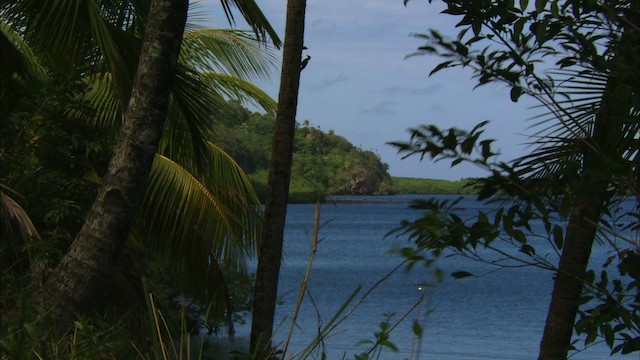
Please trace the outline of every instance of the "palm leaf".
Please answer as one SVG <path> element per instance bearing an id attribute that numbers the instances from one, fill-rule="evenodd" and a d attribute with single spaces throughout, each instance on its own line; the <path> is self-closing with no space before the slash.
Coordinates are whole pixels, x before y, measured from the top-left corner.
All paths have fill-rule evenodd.
<path id="1" fill-rule="evenodd" d="M 220 262 L 234 264 L 239 269 L 244 268 L 244 256 L 253 254 L 260 222 L 258 200 L 248 180 L 234 161 L 218 148 L 212 145 L 210 154 L 212 171 L 199 177 L 194 176 L 193 172 L 160 155 L 156 156 L 148 188 L 137 223 L 149 248 L 157 250 L 168 255 L 176 263 L 189 262 L 203 270 L 210 265 L 211 255 Z"/>
<path id="2" fill-rule="evenodd" d="M 280 49 L 282 43 L 277 34 L 268 21 L 254 0 L 220 0 L 228 20 L 233 26 L 235 23 L 235 19 L 232 10 L 232 6 L 236 6 L 246 21 L 252 28 L 258 39 L 266 44 L 266 36 L 268 35 L 275 47 Z"/>
<path id="3" fill-rule="evenodd" d="M 180 62 L 200 71 L 205 72 L 221 72 L 245 79 L 262 78 L 268 78 L 273 67 L 277 60 L 271 48 L 265 46 L 245 31 L 229 29 L 221 29 L 201 28 L 186 32 L 183 39 L 180 57 Z"/>
<path id="4" fill-rule="evenodd" d="M 76 0 L 62 1 L 22 0 L 14 3 L 7 11 L 7 16 L 11 16 L 16 23 L 24 27 L 26 36 L 32 44 L 46 53 L 51 65 L 58 71 L 71 76 L 84 76 L 94 71 L 97 66 L 114 74 L 115 84 L 121 103 L 127 104 L 137 61 L 138 42 L 141 37 L 140 14 L 141 10 L 136 7 L 145 1 L 117 1 Z"/>
<path id="5" fill-rule="evenodd" d="M 115 83 L 118 96 L 121 101 L 121 107 L 124 112 L 127 105 L 133 84 L 133 74 L 137 65 L 138 54 L 136 46 L 134 49 L 126 45 L 132 43 L 128 41 L 117 41 L 124 37 L 115 35 L 123 30 L 107 22 L 104 16 L 104 11 L 99 5 L 92 1 L 83 1 L 86 6 L 86 11 L 84 15 L 89 23 L 92 39 L 96 42 L 107 68 L 115 79 Z M 133 50 L 128 52 L 122 52 L 123 48 Z"/>
<path id="6" fill-rule="evenodd" d="M 80 119 L 84 119 L 86 123 L 98 127 L 116 127 L 120 125 L 122 117 L 122 106 L 121 101 L 118 97 L 113 78 L 110 72 L 92 74 L 81 80 L 86 84 L 86 90 L 81 93 L 77 94 L 77 102 L 88 104 L 92 110 L 88 112 L 83 112 L 78 109 L 74 108 L 68 110 L 69 116 Z"/>
<path id="7" fill-rule="evenodd" d="M 212 127 L 218 113 L 225 105 L 225 99 L 231 98 L 258 105 L 270 113 L 275 112 L 275 101 L 257 87 L 246 81 L 233 76 L 217 73 L 200 74 L 190 70 L 184 66 L 180 66 L 177 72 L 172 97 L 170 112 L 165 131 L 160 143 L 159 152 L 183 164 L 188 162 L 200 167 L 204 166 L 208 151 L 207 141 L 214 138 Z M 184 137 L 186 133 L 190 137 Z M 196 168 L 192 164 L 191 168 Z"/>
<path id="8" fill-rule="evenodd" d="M 244 103 L 248 103 L 261 108 L 269 114 L 275 115 L 277 105 L 276 101 L 258 87 L 251 83 L 237 77 L 220 73 L 206 73 L 202 75 L 211 90 L 221 95 L 226 99 L 232 99 L 239 100 Z"/>
<path id="9" fill-rule="evenodd" d="M 575 172 L 575 167 L 579 168 L 585 148 L 593 146 L 590 140 L 598 111 L 607 83 L 608 75 L 586 69 L 581 71 L 571 70 L 556 71 L 553 75 L 557 84 L 557 95 L 554 99 L 540 98 L 542 105 L 547 111 L 534 118 L 538 120 L 534 126 L 540 128 L 534 136 L 535 140 L 530 144 L 535 148 L 532 152 L 518 159 L 518 168 L 520 173 L 535 178 L 546 178 L 563 176 L 571 166 Z M 613 142 L 618 144 L 619 149 L 617 153 L 628 162 L 633 163 L 633 159 L 637 158 L 637 146 L 634 152 L 634 140 L 639 131 L 637 110 L 632 109 L 629 114 L 629 118 L 625 120 L 624 130 L 618 134 L 613 134 L 618 137 Z"/>
<path id="10" fill-rule="evenodd" d="M 0 79 L 4 78 L 8 78 L 16 74 L 22 78 L 28 78 L 43 82 L 47 76 L 46 71 L 35 54 L 32 48 L 25 40 L 22 35 L 15 30 L 11 25 L 0 18 Z"/>
<path id="11" fill-rule="evenodd" d="M 17 261 L 21 261 L 24 257 L 20 254 L 27 248 L 28 263 L 32 263 L 34 258 L 30 250 L 34 248 L 33 244 L 34 240 L 39 239 L 39 234 L 26 211 L 11 197 L 6 193 L 11 193 L 20 196 L 5 185 L 0 184 L 0 234 L 2 234 L 3 246 L 12 253 L 11 257 Z"/>
<path id="12" fill-rule="evenodd" d="M 212 126 L 212 118 L 219 109 L 223 107 L 224 99 L 210 88 L 203 80 L 203 76 L 183 66 L 179 66 L 177 70 L 172 95 L 169 115 L 165 129 L 166 135 L 161 140 L 160 146 L 158 151 L 175 159 L 179 162 L 184 162 L 188 161 L 203 166 L 208 153 L 207 141 L 213 137 Z M 188 134 L 190 138 L 185 138 L 181 132 Z"/>
<path id="13" fill-rule="evenodd" d="M 30 91 L 30 87 L 43 82 L 47 78 L 47 73 L 32 48 L 25 40 L 22 35 L 15 30 L 9 23 L 0 18 L 0 104 L 3 113 L 8 113 L 10 108 L 14 106 L 24 94 Z"/>

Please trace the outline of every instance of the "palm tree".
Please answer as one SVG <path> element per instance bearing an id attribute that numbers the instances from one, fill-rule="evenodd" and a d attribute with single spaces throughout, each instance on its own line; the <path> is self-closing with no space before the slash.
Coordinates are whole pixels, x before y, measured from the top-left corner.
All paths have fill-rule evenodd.
<path id="1" fill-rule="evenodd" d="M 586 275 L 592 244 L 603 224 L 602 217 L 615 195 L 632 193 L 638 200 L 638 102 L 640 78 L 638 63 L 640 32 L 640 5 L 637 1 L 591 6 L 575 1 L 558 3 L 537 2 L 535 12 L 528 12 L 526 5 L 501 5 L 477 11 L 476 3 L 464 1 L 447 1 L 449 13 L 466 16 L 459 25 L 465 27 L 456 40 L 448 41 L 435 32 L 420 36 L 430 40 L 418 53 L 437 53 L 450 59 L 435 68 L 433 72 L 456 66 L 470 66 L 477 76 L 479 85 L 494 81 L 506 83 L 512 88 L 511 97 L 515 102 L 523 92 L 533 96 L 550 112 L 541 116 L 543 128 L 535 136 L 536 150 L 513 163 L 489 166 L 487 159 L 493 155 L 487 142 L 481 144 L 483 157 L 472 161 L 489 168 L 494 174 L 484 182 L 481 197 L 491 196 L 499 191 L 518 197 L 527 205 L 539 210 L 547 222 L 549 213 L 558 212 L 567 219 L 565 237 L 557 236 L 556 245 L 561 254 L 540 351 L 540 359 L 565 359 L 568 353 L 584 286 L 592 285 Z M 418 131 L 414 131 L 414 142 L 408 147 L 400 146 L 401 150 L 441 157 L 454 157 L 454 165 L 465 160 L 478 139 L 476 130 L 459 142 L 444 138 L 441 131 L 434 131 L 436 142 Z M 557 69 L 546 76 L 539 76 L 539 64 L 544 58 L 557 60 Z M 495 44 L 474 52 L 471 46 L 484 38 Z M 613 329 L 604 335 L 613 348 Z M 564 16 L 561 12 L 574 13 L 575 19 Z M 530 25 L 531 33 L 522 30 Z M 563 207 L 570 209 L 565 216 Z"/>
<path id="2" fill-rule="evenodd" d="M 210 274 L 215 272 L 215 264 L 222 260 L 234 262 L 239 269 L 245 256 L 251 253 L 257 234 L 258 224 L 257 201 L 246 178 L 235 163 L 211 142 L 210 116 L 227 95 L 253 101 L 269 110 L 274 108 L 271 98 L 241 78 L 255 76 L 264 76 L 269 66 L 269 53 L 265 59 L 259 56 L 264 49 L 246 33 L 237 31 L 194 28 L 185 33 L 167 123 L 151 173 L 150 186 L 137 221 L 140 237 L 147 242 L 148 248 L 175 255 L 170 259 L 181 264 L 185 274 Z M 93 105 L 99 115 L 91 120 L 98 126 L 114 125 L 121 117 L 123 106 L 122 99 L 128 97 L 128 79 L 122 75 L 132 66 L 129 54 L 136 54 L 136 40 L 139 36 L 140 28 L 136 21 L 146 12 L 135 3 L 103 8 L 89 2 L 85 9 L 91 21 L 105 26 L 93 26 L 84 41 L 89 42 L 99 38 L 97 46 L 67 44 L 67 48 L 91 48 L 90 55 L 84 55 L 70 71 L 79 74 L 90 90 L 79 95 L 82 99 Z M 239 2 L 244 14 L 257 16 L 254 29 L 258 35 L 264 36 L 264 30 L 273 35 L 272 30 L 252 1 Z M 64 14 L 66 9 L 51 9 L 51 17 L 42 20 L 35 16 L 41 27 L 46 28 L 52 18 L 61 21 L 69 20 Z M 17 9 L 27 13 L 35 6 L 49 6 L 43 2 L 23 1 Z M 27 29 L 24 37 L 36 39 L 50 33 L 41 29 L 31 32 Z M 2 13 L 12 20 L 21 19 L 16 8 L 8 8 Z M 65 39 L 69 34 L 58 34 L 64 26 L 56 26 L 53 38 Z M 211 292 L 221 283 L 206 282 L 211 286 L 199 287 Z M 71 23 L 67 29 L 79 28 L 86 24 Z M 75 54 L 55 48 L 53 54 Z M 70 111 L 70 116 L 82 117 L 83 114 Z M 122 10 L 119 16 L 110 10 Z M 169 228 L 172 223 L 182 225 Z M 112 19 L 120 21 L 114 25 Z M 184 261 L 191 258 L 198 261 Z"/>
<path id="3" fill-rule="evenodd" d="M 545 327 L 540 347 L 539 359 L 565 359 L 570 346 L 577 312 L 581 303 L 581 297 L 592 246 L 603 214 L 612 197 L 616 194 L 611 188 L 623 193 L 627 189 L 638 194 L 638 147 L 633 145 L 640 130 L 639 125 L 637 104 L 639 76 L 637 44 L 640 40 L 640 16 L 623 24 L 623 33 L 611 59 L 612 65 L 603 87 L 596 89 L 596 96 L 586 108 L 584 102 L 569 107 L 566 112 L 558 115 L 567 126 L 562 126 L 564 131 L 574 134 L 579 134 L 588 129 L 579 139 L 568 133 L 562 144 L 550 140 L 552 148 L 547 144 L 527 158 L 524 165 L 537 170 L 544 164 L 544 170 L 536 172 L 538 176 L 548 177 L 566 169 L 556 166 L 559 162 L 568 163 L 566 154 L 580 157 L 579 173 L 575 183 L 571 210 Z M 589 97 L 594 87 L 575 84 L 597 78 L 598 72 L 589 77 L 589 72 L 583 72 L 576 78 L 572 78 L 567 86 L 574 85 L 570 92 L 586 91 Z M 556 114 L 562 109 L 552 106 Z M 637 2 L 635 11 L 640 14 Z"/>
<path id="4" fill-rule="evenodd" d="M 296 115 L 301 67 L 301 56 L 303 48 L 306 0 L 288 0 L 287 5 L 285 39 L 277 115 L 273 139 L 263 222 L 263 233 L 259 253 L 254 292 L 251 338 L 251 353 L 270 352 L 280 265 L 282 257 L 282 248 L 292 162 Z"/>
<path id="5" fill-rule="evenodd" d="M 63 258 L 46 281 L 41 292 L 36 295 L 36 305 L 40 314 L 56 321 L 62 329 L 67 328 L 78 315 L 89 307 L 101 284 L 109 278 L 117 257 L 126 243 L 135 215 L 141 202 L 144 189 L 168 113 L 173 76 L 165 76 L 174 73 L 187 15 L 187 2 L 183 0 L 166 2 L 153 2 L 148 16 L 143 44 L 128 107 L 124 115 L 121 136 L 95 201 L 80 231 Z"/>

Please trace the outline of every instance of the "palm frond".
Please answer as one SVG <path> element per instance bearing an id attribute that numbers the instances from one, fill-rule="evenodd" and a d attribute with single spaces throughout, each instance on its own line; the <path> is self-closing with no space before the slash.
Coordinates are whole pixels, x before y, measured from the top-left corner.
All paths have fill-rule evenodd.
<path id="1" fill-rule="evenodd" d="M 556 86 L 556 96 L 552 98 L 538 98 L 546 111 L 535 118 L 538 130 L 531 145 L 535 148 L 531 153 L 517 159 L 519 173 L 532 178 L 563 179 L 567 174 L 579 174 L 586 149 L 600 153 L 600 149 L 595 149 L 592 140 L 595 124 L 607 86 L 608 74 L 589 69 L 575 70 L 564 69 L 552 73 Z M 615 159 L 610 158 L 602 161 L 609 166 L 615 166 L 617 170 L 611 172 L 628 171 L 637 173 L 638 145 L 638 138 L 640 131 L 639 113 L 637 109 L 631 108 L 628 114 L 628 118 L 619 120 L 624 124 L 621 131 L 610 135 L 615 137 L 607 142 L 616 144 Z M 639 176 L 630 174 L 628 178 L 636 178 Z"/>
<path id="2" fill-rule="evenodd" d="M 121 100 L 118 98 L 113 79 L 112 74 L 108 72 L 104 73 L 94 73 L 82 79 L 86 86 L 86 90 L 78 94 L 78 102 L 88 104 L 92 111 L 86 113 L 76 109 L 69 109 L 69 115 L 75 118 L 82 119 L 87 123 L 93 126 L 105 128 L 119 126 L 121 122 L 122 110 Z"/>
<path id="3" fill-rule="evenodd" d="M 0 233 L 2 234 L 3 244 L 9 250 L 14 253 L 14 257 L 17 261 L 23 257 L 19 255 L 24 249 L 32 248 L 31 244 L 34 240 L 39 238 L 39 234 L 26 211 L 11 197 L 6 193 L 13 193 L 15 197 L 17 194 L 5 185 L 0 184 Z M 30 264 L 34 259 L 30 252 L 27 252 Z"/>
<path id="4" fill-rule="evenodd" d="M 204 166 L 208 151 L 206 142 L 213 136 L 211 119 L 224 104 L 224 99 L 210 88 L 204 81 L 202 75 L 183 66 L 178 66 L 173 89 L 169 115 L 165 129 L 165 133 L 160 142 L 159 152 L 177 160 L 182 163 L 187 161 Z M 183 134 L 188 134 L 190 138 L 185 138 Z"/>
<path id="5" fill-rule="evenodd" d="M 189 31 L 185 33 L 182 44 L 180 58 L 180 62 L 192 68 L 205 72 L 223 72 L 244 79 L 268 78 L 277 60 L 272 49 L 262 44 L 248 32 L 239 30 L 202 28 Z"/>
<path id="6" fill-rule="evenodd" d="M 24 27 L 30 42 L 46 53 L 51 65 L 60 72 L 75 76 L 85 76 L 101 65 L 113 74 L 120 101 L 126 106 L 131 89 L 137 58 L 136 38 L 140 37 L 139 25 L 133 25 L 134 20 L 141 22 L 134 6 L 137 2 L 82 0 L 58 1 L 21 0 L 10 9 L 12 13 L 20 13 L 22 18 L 18 20 Z"/>
<path id="7" fill-rule="evenodd" d="M 595 119 L 606 85 L 607 78 L 593 72 L 585 71 L 566 70 L 554 72 L 553 81 L 556 85 L 556 92 L 554 97 L 550 98 L 543 96 L 538 97 L 544 112 L 532 119 L 537 121 L 533 126 L 539 130 L 531 137 L 535 139 L 529 144 L 535 149 L 530 153 L 516 160 L 520 174 L 536 178 L 548 178 L 561 176 L 567 168 L 580 161 L 582 154 L 581 150 L 587 143 L 592 133 Z"/>
<path id="8" fill-rule="evenodd" d="M 149 248 L 155 249 L 167 254 L 177 263 L 192 262 L 202 269 L 209 265 L 211 255 L 222 262 L 236 264 L 236 268 L 243 268 L 245 256 L 253 254 L 260 224 L 259 203 L 247 179 L 234 161 L 218 148 L 211 147 L 211 171 L 200 177 L 194 176 L 192 172 L 166 157 L 157 154 L 143 205 L 137 223 L 143 230 L 139 234 L 145 234 L 145 242 Z"/>
<path id="9" fill-rule="evenodd" d="M 126 42 L 119 41 L 115 34 L 121 30 L 108 23 L 102 13 L 104 13 L 98 4 L 92 1 L 84 1 L 87 5 L 84 15 L 89 23 L 92 38 L 97 44 L 99 48 L 107 67 L 110 71 L 115 80 L 116 89 L 122 105 L 123 112 L 127 106 L 133 83 L 133 77 L 134 69 L 137 64 L 137 56 L 135 56 L 133 61 L 123 53 L 121 49 L 125 48 Z M 133 54 L 138 55 L 134 50 Z"/>
<path id="10" fill-rule="evenodd" d="M 30 45 L 25 40 L 22 35 L 15 30 L 11 25 L 2 19 L 0 19 L 0 78 L 6 78 L 11 77 L 14 73 L 23 78 L 30 78 L 38 81 L 42 81 L 46 79 L 47 73 L 45 69 L 41 64 Z"/>
<path id="11" fill-rule="evenodd" d="M 202 76 L 210 88 L 215 92 L 221 95 L 226 99 L 230 99 L 239 100 L 244 103 L 252 104 L 261 108 L 269 114 L 275 115 L 277 104 L 275 100 L 257 86 L 249 82 L 234 76 L 218 73 L 204 73 Z"/>
<path id="12" fill-rule="evenodd" d="M 257 4 L 254 0 L 220 0 L 227 18 L 232 25 L 236 24 L 232 9 L 234 5 L 240 12 L 246 21 L 252 28 L 259 40 L 265 43 L 267 42 L 267 34 L 275 48 L 281 48 L 282 43 L 278 36 Z"/>
<path id="13" fill-rule="evenodd" d="M 216 258 L 212 256 L 209 257 L 208 266 L 204 267 L 195 262 L 185 262 L 179 265 L 178 275 L 183 290 L 187 291 L 192 296 L 196 296 L 206 300 L 212 306 L 207 314 L 207 319 L 221 322 L 225 320 L 225 312 L 231 314 L 233 311 L 233 307 L 225 272 L 224 272 Z"/>
<path id="14" fill-rule="evenodd" d="M 169 157 L 183 164 L 189 163 L 194 164 L 192 168 L 205 166 L 205 159 L 209 151 L 207 141 L 214 138 L 212 127 L 218 113 L 225 105 L 226 99 L 236 99 L 259 106 L 270 113 L 275 113 L 276 103 L 271 97 L 257 87 L 249 82 L 230 75 L 215 73 L 200 74 L 190 70 L 185 66 L 180 66 L 177 72 L 173 92 L 169 118 L 160 144 L 159 153 Z"/>

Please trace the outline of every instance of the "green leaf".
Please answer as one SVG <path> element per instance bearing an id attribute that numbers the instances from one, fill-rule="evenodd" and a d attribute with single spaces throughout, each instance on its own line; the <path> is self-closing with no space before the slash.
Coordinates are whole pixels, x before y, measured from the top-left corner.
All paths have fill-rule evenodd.
<path id="1" fill-rule="evenodd" d="M 526 18 L 521 18 L 514 24 L 513 31 L 512 40 L 517 43 L 519 43 L 519 39 L 523 29 L 526 22 Z"/>
<path id="2" fill-rule="evenodd" d="M 521 10 L 525 11 L 528 6 L 529 1 L 527 0 L 520 0 L 520 6 Z"/>
<path id="3" fill-rule="evenodd" d="M 355 345 L 357 346 L 372 345 L 376 344 L 371 340 L 360 340 Z"/>
<path id="4" fill-rule="evenodd" d="M 437 282 L 442 282 L 444 278 L 444 276 L 442 270 L 438 268 L 434 270 L 434 278 L 435 278 Z"/>
<path id="5" fill-rule="evenodd" d="M 552 2 L 551 7 L 551 11 L 552 15 L 558 17 L 560 13 L 559 10 L 558 1 L 556 0 Z"/>
<path id="6" fill-rule="evenodd" d="M 553 229 L 553 239 L 554 243 L 558 250 L 562 249 L 564 241 L 563 229 L 560 225 L 555 225 Z"/>
<path id="7" fill-rule="evenodd" d="M 480 33 L 482 29 L 482 22 L 478 21 L 472 23 L 472 29 L 474 33 L 475 36 L 478 36 Z"/>
<path id="8" fill-rule="evenodd" d="M 538 13 L 542 13 L 544 10 L 546 6 L 547 2 L 547 0 L 536 0 L 535 4 L 536 10 Z"/>
<path id="9" fill-rule="evenodd" d="M 423 333 L 423 329 L 421 325 L 420 325 L 418 321 L 414 321 L 412 327 L 413 334 L 418 338 L 422 338 Z"/>
<path id="10" fill-rule="evenodd" d="M 481 142 L 482 152 L 482 156 L 484 160 L 486 160 L 491 156 L 494 154 L 491 150 L 491 140 L 484 140 Z"/>
<path id="11" fill-rule="evenodd" d="M 513 102 L 517 102 L 519 98 L 522 94 L 522 89 L 518 86 L 513 86 L 510 93 L 510 97 Z"/>
<path id="12" fill-rule="evenodd" d="M 473 150 L 473 148 L 475 144 L 475 139 L 473 138 L 469 138 L 465 140 L 460 144 L 461 151 L 465 154 L 471 154 Z"/>
<path id="13" fill-rule="evenodd" d="M 546 22 L 542 21 L 540 22 L 535 22 L 530 25 L 530 29 L 531 31 L 534 35 L 538 44 L 541 45 L 544 43 L 546 34 Z"/>
<path id="14" fill-rule="evenodd" d="M 453 61 L 446 61 L 444 62 L 439 64 L 430 72 L 429 76 L 430 76 L 443 69 L 449 66 Z"/>
<path id="15" fill-rule="evenodd" d="M 385 340 L 380 343 L 380 345 L 386 347 L 391 350 L 395 352 L 398 352 L 399 350 L 398 348 L 393 342 Z"/>
<path id="16" fill-rule="evenodd" d="M 625 342 L 622 349 L 621 354 L 627 354 L 640 351 L 640 337 L 637 337 L 637 338 L 629 340 Z"/>
<path id="17" fill-rule="evenodd" d="M 592 270 L 590 270 L 585 273 L 585 278 L 584 276 L 585 281 L 587 284 L 591 284 L 594 281 L 595 277 L 595 272 Z"/>
<path id="18" fill-rule="evenodd" d="M 523 231 L 519 230 L 514 230 L 512 237 L 517 241 L 521 243 L 526 243 L 526 237 Z"/>
<path id="19" fill-rule="evenodd" d="M 458 279 L 469 277 L 475 277 L 474 275 L 466 271 L 455 271 L 457 272 L 453 272 L 451 275 L 453 278 Z"/>
<path id="20" fill-rule="evenodd" d="M 614 340 L 615 339 L 614 332 L 612 328 L 609 324 L 605 324 L 601 325 L 600 329 L 603 335 L 604 335 L 605 341 L 610 348 L 614 347 L 613 346 Z"/>
<path id="21" fill-rule="evenodd" d="M 521 247 L 520 251 L 530 256 L 534 256 L 535 254 L 535 249 L 531 246 L 527 244 L 523 244 Z"/>

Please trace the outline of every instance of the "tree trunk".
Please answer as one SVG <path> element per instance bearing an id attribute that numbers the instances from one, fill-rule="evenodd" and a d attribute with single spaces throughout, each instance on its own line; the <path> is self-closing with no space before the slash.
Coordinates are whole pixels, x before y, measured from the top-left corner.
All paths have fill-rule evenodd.
<path id="1" fill-rule="evenodd" d="M 575 199 L 567 231 L 566 238 L 554 284 L 551 301 L 540 348 L 539 360 L 558 359 L 566 359 L 571 342 L 575 319 L 579 305 L 579 300 L 582 290 L 582 280 L 585 274 L 597 228 L 596 224 L 599 222 L 607 198 L 606 191 L 607 181 L 593 187 L 593 193 L 583 193 Z"/>
<path id="2" fill-rule="evenodd" d="M 263 222 L 263 231 L 260 245 L 254 293 L 251 338 L 251 353 L 270 351 L 277 294 L 278 280 L 282 254 L 282 246 L 290 179 L 299 85 L 304 34 L 306 0 L 289 0 L 287 4 L 286 23 L 278 107 L 272 147 L 272 151 Z"/>
<path id="3" fill-rule="evenodd" d="M 637 16 L 628 22 L 618 46 L 600 108 L 596 116 L 592 138 L 585 141 L 585 148 L 583 166 L 581 174 L 581 186 L 577 189 L 567 230 L 566 237 L 555 281 L 539 354 L 539 360 L 555 360 L 566 359 L 571 343 L 575 320 L 580 303 L 583 282 L 598 224 L 610 195 L 607 190 L 612 177 L 611 160 L 622 157 L 628 149 L 625 145 L 623 125 L 628 118 L 633 105 L 633 92 L 634 82 L 639 81 L 637 67 L 639 36 L 639 23 Z M 635 10 L 637 15 L 638 2 Z"/>
<path id="4" fill-rule="evenodd" d="M 67 328 L 78 314 L 91 306 L 91 302 L 104 280 L 111 276 L 114 263 L 127 239 L 142 198 L 167 115 L 172 83 L 187 15 L 188 0 L 153 0 L 151 6 L 132 94 L 124 118 L 119 141 L 96 199 L 73 243 L 36 298 L 36 305 L 41 314 L 47 315 L 63 329 Z"/>

